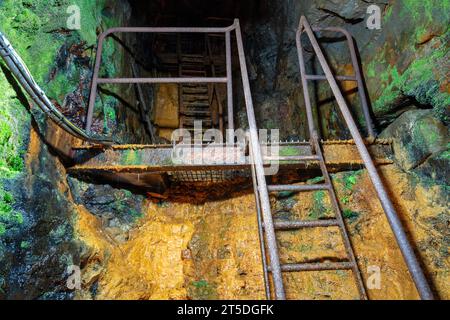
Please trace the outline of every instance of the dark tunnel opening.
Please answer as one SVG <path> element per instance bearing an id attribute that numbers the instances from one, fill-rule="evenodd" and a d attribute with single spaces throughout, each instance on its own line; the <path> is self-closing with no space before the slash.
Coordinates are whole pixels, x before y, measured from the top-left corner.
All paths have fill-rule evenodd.
<path id="1" fill-rule="evenodd" d="M 141 0 L 131 0 L 130 3 L 132 11 L 130 24 L 134 26 L 143 25 L 149 26 L 198 27 L 206 27 L 230 25 L 235 18 L 237 18 L 244 22 L 256 19 L 263 19 L 268 17 L 268 2 L 255 0 L 245 1 L 232 0 L 228 1 L 214 0 L 209 1 L 201 0 L 183 0 L 181 1 L 171 0 L 149 1 Z"/>

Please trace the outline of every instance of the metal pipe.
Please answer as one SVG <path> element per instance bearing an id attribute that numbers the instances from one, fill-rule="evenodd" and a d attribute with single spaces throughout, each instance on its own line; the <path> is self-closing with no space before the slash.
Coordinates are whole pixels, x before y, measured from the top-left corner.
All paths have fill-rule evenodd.
<path id="1" fill-rule="evenodd" d="M 50 101 L 43 91 L 37 84 L 23 62 L 7 39 L 0 32 L 0 54 L 3 59 L 10 70 L 14 75 L 20 84 L 31 98 L 41 109 L 48 117 L 64 130 L 70 134 L 80 139 L 90 142 L 107 145 L 113 144 L 113 140 L 106 138 L 102 138 L 92 137 L 69 121 Z"/>
<path id="2" fill-rule="evenodd" d="M 339 226 L 339 222 L 337 220 L 333 219 L 329 219 L 327 220 L 305 221 L 275 221 L 275 226 L 277 230 L 292 230 L 308 228 L 320 228 L 318 227 L 325 228 L 330 227 Z"/>
<path id="3" fill-rule="evenodd" d="M 287 264 L 282 266 L 283 273 L 284 272 L 295 272 L 316 271 L 339 270 L 347 270 L 352 269 L 352 263 L 348 262 L 332 262 L 330 263 L 313 263 Z"/>
<path id="4" fill-rule="evenodd" d="M 271 192 L 295 192 L 314 191 L 326 190 L 330 189 L 330 184 L 313 184 L 311 185 L 272 185 L 268 186 L 268 190 Z"/>
<path id="5" fill-rule="evenodd" d="M 230 32 L 225 33 L 226 51 L 226 62 L 227 80 L 228 78 L 227 85 L 227 96 L 228 128 L 230 130 L 234 130 L 234 122 L 233 89 L 232 68 L 231 45 L 231 36 Z"/>
<path id="6" fill-rule="evenodd" d="M 421 298 L 429 300 L 433 299 L 433 294 L 424 274 L 419 262 L 404 230 L 400 219 L 390 199 L 367 148 L 348 107 L 336 81 L 323 53 L 308 22 L 304 16 L 302 16 L 300 22 L 298 34 L 304 29 L 307 33 L 316 54 L 329 83 L 344 118 L 371 179 L 396 239 Z"/>
<path id="7" fill-rule="evenodd" d="M 259 141 L 250 87 L 243 43 L 239 20 L 235 19 L 237 45 L 243 86 L 250 134 L 250 145 L 254 157 L 255 167 L 262 210 L 267 242 L 272 273 L 275 290 L 275 295 L 276 299 L 285 300 L 285 294 L 282 277 L 276 238 L 270 204 L 270 200 L 266 182 L 263 164 L 261 148 Z"/>
<path id="8" fill-rule="evenodd" d="M 306 75 L 306 79 L 309 80 L 327 80 L 326 76 L 324 75 Z M 357 81 L 357 79 L 353 76 L 336 76 L 336 79 L 342 81 Z"/>
<path id="9" fill-rule="evenodd" d="M 143 83 L 151 84 L 174 83 L 174 84 L 179 83 L 177 84 L 184 83 L 226 83 L 228 78 L 222 77 L 218 77 L 214 78 L 210 77 L 185 77 L 183 78 L 100 78 L 97 80 L 97 84 L 145 84 Z"/>
<path id="10" fill-rule="evenodd" d="M 325 28 L 316 28 L 312 30 L 323 31 L 321 30 L 328 31 L 339 32 L 345 35 L 349 48 L 352 62 L 355 73 L 356 81 L 357 81 L 359 90 L 358 91 L 360 98 L 368 132 L 369 137 L 373 138 L 377 137 L 374 131 L 373 122 L 371 118 L 366 92 L 361 70 L 359 65 L 359 61 L 357 55 L 354 41 L 352 35 L 345 29 L 337 27 L 329 27 Z M 336 78 L 340 81 L 339 77 Z"/>
<path id="11" fill-rule="evenodd" d="M 258 185 L 256 177 L 255 165 L 251 164 L 252 179 L 253 183 L 257 215 L 258 229 L 260 244 L 261 257 L 263 269 L 264 282 L 265 288 L 266 300 L 270 300 L 271 297 L 270 292 L 270 286 L 268 273 L 266 253 L 265 250 L 265 240 L 264 229 L 261 212 L 260 201 L 258 190 Z M 250 159 L 254 159 L 253 158 L 252 150 L 250 148 Z M 253 160 L 250 161 L 254 162 Z"/>

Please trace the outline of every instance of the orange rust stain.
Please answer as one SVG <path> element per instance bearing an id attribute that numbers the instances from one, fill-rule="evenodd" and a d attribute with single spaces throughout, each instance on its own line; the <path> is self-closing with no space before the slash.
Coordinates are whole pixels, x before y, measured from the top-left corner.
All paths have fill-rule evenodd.
<path id="1" fill-rule="evenodd" d="M 31 176 L 32 172 L 32 163 L 37 160 L 39 159 L 39 155 L 41 148 L 41 141 L 39 135 L 33 126 L 32 128 L 31 126 L 30 134 L 30 138 L 27 153 L 25 159 L 25 165 Z"/>

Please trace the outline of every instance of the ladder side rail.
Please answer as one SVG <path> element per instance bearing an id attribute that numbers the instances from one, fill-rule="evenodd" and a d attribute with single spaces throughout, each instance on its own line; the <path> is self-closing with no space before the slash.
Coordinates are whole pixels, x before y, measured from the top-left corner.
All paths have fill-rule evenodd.
<path id="1" fill-rule="evenodd" d="M 313 46 L 315 52 L 323 69 L 341 111 L 370 177 L 386 215 L 397 242 L 410 272 L 419 294 L 422 299 L 429 300 L 433 300 L 433 294 L 425 276 L 419 261 L 409 240 L 404 229 L 401 221 L 397 213 L 378 172 L 348 107 L 323 53 L 319 45 L 312 29 L 305 17 L 302 15 L 299 27 L 300 34 L 304 28 Z"/>
<path id="2" fill-rule="evenodd" d="M 152 124 L 149 117 L 150 117 L 149 110 L 145 101 L 144 91 L 142 86 L 143 85 L 138 83 L 136 86 L 138 92 L 139 104 L 139 108 L 142 120 L 144 123 L 149 134 L 151 139 L 151 143 L 156 143 L 156 139 L 153 125 Z M 139 77 L 139 73 L 137 65 L 133 62 L 131 65 L 134 78 L 135 77 Z"/>
<path id="3" fill-rule="evenodd" d="M 261 211 L 260 200 L 258 190 L 259 187 L 257 182 L 255 166 L 253 164 L 253 156 L 250 148 L 251 170 L 254 189 L 255 200 L 257 212 L 257 217 L 258 229 L 260 245 L 261 257 L 263 269 L 264 282 L 266 299 L 270 300 L 271 298 L 269 278 L 267 264 L 267 260 L 265 246 L 265 236 L 263 224 Z"/>
<path id="4" fill-rule="evenodd" d="M 226 32 L 225 36 L 226 52 L 226 62 L 227 84 L 227 109 L 228 115 L 227 119 L 228 123 L 228 130 L 234 130 L 234 114 L 233 95 L 232 60 L 231 49 L 232 51 L 231 44 L 231 32 Z"/>
<path id="5" fill-rule="evenodd" d="M 315 132 L 316 132 L 310 96 L 308 86 L 308 82 L 306 76 L 306 70 L 304 57 L 303 52 L 303 47 L 301 43 L 301 35 L 302 33 L 300 29 L 296 32 L 296 43 L 300 68 L 300 73 L 303 91 L 307 117 L 308 126 L 310 135 L 310 141 L 312 141 Z"/>
<path id="6" fill-rule="evenodd" d="M 222 133 L 223 134 L 224 133 L 223 118 L 223 107 L 222 102 L 218 93 L 217 85 L 213 83 L 213 92 L 212 97 L 210 101 L 211 107 L 215 98 L 218 105 L 218 113 L 219 129 Z M 216 68 L 214 60 L 213 55 L 210 39 L 209 35 L 207 33 L 206 36 L 206 42 L 208 53 L 209 59 L 211 66 L 212 77 L 216 77 Z M 228 80 L 227 83 L 229 82 Z"/>
<path id="7" fill-rule="evenodd" d="M 364 284 L 357 262 L 354 252 L 352 244 L 347 232 L 346 226 L 343 218 L 341 209 L 339 205 L 333 184 L 326 165 L 324 156 L 320 145 L 319 140 L 317 133 L 315 133 L 313 137 L 313 142 L 318 155 L 320 159 L 319 162 L 322 173 L 326 183 L 329 187 L 328 191 L 332 205 L 336 214 L 336 218 L 338 221 L 340 231 L 348 257 L 349 257 L 352 264 L 352 268 L 355 279 L 359 293 L 361 299 L 367 300 L 367 295 Z"/>
<path id="8" fill-rule="evenodd" d="M 252 150 L 258 186 L 258 192 L 260 196 L 261 205 L 267 241 L 272 275 L 275 288 L 275 298 L 281 300 L 285 300 L 285 294 L 283 282 L 275 233 L 273 219 L 271 212 L 270 200 L 266 182 L 263 164 L 261 148 L 259 141 L 256 121 L 250 87 L 243 43 L 239 20 L 235 19 L 235 28 L 239 59 L 246 106 L 250 135 L 250 147 Z"/>

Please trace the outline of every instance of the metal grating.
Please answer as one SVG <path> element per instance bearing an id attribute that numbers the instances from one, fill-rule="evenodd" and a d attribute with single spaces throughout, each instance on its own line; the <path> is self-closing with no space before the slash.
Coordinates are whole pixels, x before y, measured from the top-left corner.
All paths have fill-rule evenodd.
<path id="1" fill-rule="evenodd" d="M 232 181 L 238 178 L 250 178 L 251 175 L 250 170 L 242 169 L 241 170 L 223 171 L 214 170 L 202 171 L 179 171 L 169 172 L 168 174 L 172 182 L 196 183 L 200 182 L 205 183 L 217 183 L 229 181 Z"/>

